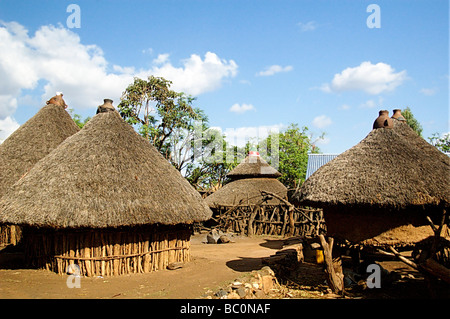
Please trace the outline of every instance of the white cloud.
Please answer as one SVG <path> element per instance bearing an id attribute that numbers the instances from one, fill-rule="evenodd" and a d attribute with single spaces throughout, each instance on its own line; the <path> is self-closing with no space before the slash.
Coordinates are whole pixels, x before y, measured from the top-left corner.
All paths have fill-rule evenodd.
<path id="1" fill-rule="evenodd" d="M 362 91 L 374 95 L 393 90 L 404 82 L 407 78 L 405 70 L 396 73 L 394 69 L 390 65 L 381 62 L 373 65 L 370 61 L 362 62 L 359 66 L 347 68 L 340 73 L 335 74 L 331 84 L 324 84 L 321 89 L 326 92 L 360 91 Z"/>
<path id="2" fill-rule="evenodd" d="M 351 106 L 347 104 L 344 104 L 340 106 L 339 109 L 342 110 L 347 110 L 351 109 Z"/>
<path id="3" fill-rule="evenodd" d="M 312 122 L 313 126 L 314 126 L 321 129 L 332 124 L 332 122 L 331 118 L 325 115 L 322 115 L 315 117 Z"/>
<path id="4" fill-rule="evenodd" d="M 154 64 L 159 65 L 164 64 L 169 62 L 169 54 L 167 53 L 163 54 L 159 54 L 156 59 L 153 60 L 153 62 Z"/>
<path id="5" fill-rule="evenodd" d="M 198 95 L 202 93 L 214 90 L 220 87 L 224 79 L 236 76 L 238 67 L 233 60 L 228 60 L 220 59 L 214 52 L 207 52 L 203 60 L 199 55 L 193 54 L 189 58 L 182 61 L 184 67 L 177 67 L 173 66 L 165 55 L 159 55 L 157 61 L 164 64 L 161 66 L 155 66 L 149 70 L 150 74 L 157 76 L 161 76 L 173 82 L 172 89 L 194 95 Z"/>
<path id="6" fill-rule="evenodd" d="M 293 71 L 293 67 L 289 65 L 290 66 L 287 66 L 283 67 L 279 65 L 274 65 L 267 67 L 265 70 L 261 71 L 256 74 L 258 76 L 271 76 L 277 73 Z"/>
<path id="7" fill-rule="evenodd" d="M 14 114 L 15 111 L 17 107 L 17 99 L 11 95 L 0 95 L 0 120 L 5 118 L 13 114 Z"/>
<path id="8" fill-rule="evenodd" d="M 378 101 L 376 101 L 373 99 L 368 100 L 360 105 L 360 108 L 372 108 L 377 107 L 381 108 L 383 105 L 383 99 L 382 97 L 378 97 Z"/>
<path id="9" fill-rule="evenodd" d="M 0 143 L 1 143 L 12 133 L 19 128 L 20 125 L 16 122 L 14 118 L 7 116 L 6 118 L 2 119 L 0 119 Z"/>
<path id="10" fill-rule="evenodd" d="M 135 75 L 146 79 L 149 75 L 162 76 L 173 82 L 172 89 L 190 94 L 196 95 L 219 88 L 225 79 L 236 75 L 238 67 L 234 61 L 221 59 L 214 53 L 208 51 L 203 58 L 194 54 L 182 62 L 182 67 L 175 67 L 170 63 L 168 54 L 160 54 L 149 69 L 137 70 L 131 66 L 109 65 L 101 48 L 96 45 L 84 45 L 77 34 L 61 26 L 42 26 L 31 36 L 21 24 L 14 22 L 0 22 L 0 103 L 0 118 L 13 114 L 24 89 L 32 90 L 37 88 L 38 82 L 43 85 L 44 92 L 41 97 L 42 104 L 58 91 L 63 92 L 66 101 L 70 108 L 95 108 L 102 103 L 104 98 L 112 98 L 117 106 L 122 92 L 132 82 Z"/>
<path id="11" fill-rule="evenodd" d="M 149 55 L 153 54 L 153 48 L 146 48 L 148 49 L 144 49 L 140 52 L 142 52 L 142 54 L 149 54 Z"/>
<path id="12" fill-rule="evenodd" d="M 420 90 L 420 94 L 421 93 L 427 96 L 431 96 L 436 94 L 438 90 L 435 88 L 423 88 Z"/>
<path id="13" fill-rule="evenodd" d="M 306 23 L 298 22 L 297 25 L 299 28 L 301 32 L 313 31 L 314 30 L 317 28 L 317 23 L 314 21 L 310 21 Z"/>
<path id="14" fill-rule="evenodd" d="M 262 140 L 268 137 L 270 133 L 278 133 L 287 127 L 283 124 L 274 124 L 274 125 L 251 127 L 227 128 L 224 130 L 220 130 L 225 133 L 227 143 L 240 147 L 246 146 L 247 141 L 257 142 L 258 140 Z"/>
<path id="15" fill-rule="evenodd" d="M 361 105 L 362 108 L 374 108 L 376 106 L 376 102 L 373 100 L 368 100 L 362 104 Z"/>
<path id="16" fill-rule="evenodd" d="M 230 109 L 231 112 L 239 113 L 243 113 L 251 110 L 255 110 L 255 107 L 251 104 L 241 104 L 235 103 L 237 104 L 233 104 Z"/>

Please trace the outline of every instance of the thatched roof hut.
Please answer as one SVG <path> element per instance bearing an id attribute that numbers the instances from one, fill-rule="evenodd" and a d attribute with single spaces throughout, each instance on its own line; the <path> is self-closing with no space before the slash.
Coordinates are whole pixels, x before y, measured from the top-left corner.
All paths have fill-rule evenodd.
<path id="1" fill-rule="evenodd" d="M 441 214 L 441 207 L 448 207 L 450 200 L 449 175 L 450 169 L 450 158 L 425 141 L 404 123 L 387 117 L 380 112 L 380 117 L 375 121 L 373 130 L 359 143 L 318 169 L 292 198 L 299 203 L 323 208 L 329 235 L 344 238 L 351 241 L 377 244 L 385 242 L 394 243 L 416 242 L 432 234 L 430 227 L 419 229 L 412 227 L 426 224 L 426 215 Z M 405 227 L 409 227 L 410 233 L 405 238 Z"/>
<path id="2" fill-rule="evenodd" d="M 11 186 L 33 167 L 34 164 L 49 153 L 68 137 L 79 131 L 78 127 L 64 108 L 54 104 L 47 104 L 35 115 L 22 125 L 7 138 L 0 146 L 0 198 L 10 186 Z"/>
<path id="3" fill-rule="evenodd" d="M 277 178 L 282 175 L 274 168 L 267 163 L 259 154 L 259 152 L 254 151 L 250 151 L 248 156 L 231 171 L 227 175 L 230 179 L 237 180 L 235 179 L 252 178 Z"/>
<path id="4" fill-rule="evenodd" d="M 205 200 L 210 207 L 221 206 L 227 207 L 257 205 L 276 205 L 280 204 L 280 200 L 273 197 L 268 198 L 261 195 L 261 191 L 265 191 L 277 194 L 283 198 L 287 198 L 287 189 L 279 180 L 272 178 L 247 178 L 245 179 L 238 179 L 227 184 L 206 198 Z"/>
<path id="5" fill-rule="evenodd" d="M 258 153 L 252 151 L 240 164 L 226 176 L 232 178 L 230 182 L 207 197 L 205 201 L 214 212 L 214 219 L 218 221 L 219 227 L 226 231 L 231 231 L 249 235 L 257 234 L 278 235 L 290 234 L 301 235 L 309 226 L 303 220 L 304 214 L 292 210 L 288 200 L 288 189 L 276 178 L 282 175 L 277 170 L 269 165 Z"/>
<path id="6" fill-rule="evenodd" d="M 49 103 L 39 110 L 35 115 L 22 125 L 5 140 L 0 146 L 0 198 L 4 195 L 7 190 L 25 174 L 41 159 L 47 155 L 68 137 L 78 132 L 79 128 L 65 110 L 64 105 Z M 16 243 L 19 238 L 15 238 L 20 232 L 15 233 L 18 229 L 2 226 L 1 230 L 0 244 Z M 52 97 L 53 101 L 58 97 L 60 102 L 63 101 L 61 96 Z"/>
<path id="7" fill-rule="evenodd" d="M 56 248 L 47 254 L 52 257 L 39 262 L 49 269 L 64 273 L 66 265 L 59 265 L 61 260 L 78 261 L 84 274 L 117 274 L 158 269 L 158 263 L 150 266 L 149 262 L 157 257 L 156 252 L 167 254 L 159 268 L 178 258 L 174 252 L 180 252 L 179 261 L 188 261 L 190 230 L 192 223 L 210 218 L 212 212 L 193 188 L 169 162 L 146 140 L 137 134 L 131 126 L 124 121 L 114 109 L 103 108 L 104 112 L 99 112 L 86 124 L 82 130 L 65 141 L 45 158 L 36 164 L 29 173 L 12 187 L 0 202 L 0 221 L 28 226 L 35 235 L 38 229 L 50 230 L 55 234 L 52 240 L 66 236 L 76 238 L 77 248 L 73 248 L 76 252 L 69 256 L 68 245 L 76 243 L 63 242 L 67 247 Z M 111 261 L 110 271 L 85 264 L 92 261 L 102 262 L 106 260 Z M 143 260 L 135 261 L 133 270 L 121 268 L 126 260 L 138 257 Z M 100 240 L 103 247 L 96 253 L 93 249 L 95 240 Z M 42 241 L 50 240 L 45 233 L 38 233 Z M 113 261 L 124 261 L 114 267 Z M 115 245 L 121 245 L 116 252 Z"/>
<path id="8" fill-rule="evenodd" d="M 221 206 L 230 207 L 237 205 L 245 206 L 258 204 L 267 205 L 278 205 L 281 200 L 273 198 L 264 201 L 261 191 L 263 190 L 274 193 L 283 198 L 287 199 L 287 188 L 276 178 L 282 175 L 276 169 L 272 167 L 260 156 L 258 152 L 251 151 L 247 157 L 230 172 L 226 176 L 233 180 L 206 198 L 207 204 L 211 207 Z"/>

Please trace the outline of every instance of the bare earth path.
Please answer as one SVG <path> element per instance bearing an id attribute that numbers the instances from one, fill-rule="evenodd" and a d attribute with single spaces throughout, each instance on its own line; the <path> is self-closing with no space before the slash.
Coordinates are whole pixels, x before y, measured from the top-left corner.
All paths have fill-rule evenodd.
<path id="1" fill-rule="evenodd" d="M 81 288 L 68 288 L 66 284 L 67 276 L 61 276 L 45 270 L 25 269 L 0 269 L 0 298 L 45 299 L 68 298 L 83 299 L 106 298 L 159 298 L 170 299 L 185 298 L 189 299 L 200 298 L 209 289 L 214 291 L 235 279 L 244 276 L 250 271 L 262 268 L 261 257 L 266 257 L 275 253 L 276 249 L 281 248 L 276 246 L 277 240 L 268 238 L 258 237 L 253 238 L 241 237 L 234 238 L 234 243 L 214 245 L 203 244 L 206 234 L 192 236 L 191 245 L 191 261 L 182 268 L 175 270 L 165 270 L 144 274 L 135 274 L 113 277 L 98 277 L 92 278 L 84 277 L 80 279 Z"/>

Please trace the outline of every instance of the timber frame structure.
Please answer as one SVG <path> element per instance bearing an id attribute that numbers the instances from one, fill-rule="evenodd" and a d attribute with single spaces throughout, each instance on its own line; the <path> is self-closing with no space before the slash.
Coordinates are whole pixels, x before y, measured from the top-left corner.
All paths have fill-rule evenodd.
<path id="1" fill-rule="evenodd" d="M 192 225 L 157 225 L 126 227 L 118 229 L 63 229 L 59 230 L 33 227 L 23 227 L 24 235 L 23 239 L 27 266 L 49 270 L 62 275 L 66 274 L 70 269 L 75 269 L 69 266 L 77 264 L 80 276 L 103 276 L 120 275 L 134 273 L 145 273 L 167 268 L 170 263 L 177 262 L 184 263 L 190 261 L 190 238 L 192 231 Z"/>
<path id="2" fill-rule="evenodd" d="M 261 201 L 255 204 L 228 206 L 221 206 L 211 207 L 214 213 L 213 220 L 218 223 L 218 228 L 224 231 L 229 231 L 249 236 L 256 235 L 264 235 L 313 237 L 326 232 L 325 223 L 322 210 L 318 209 L 302 207 L 296 207 L 286 200 L 279 198 L 280 203 L 276 205 L 268 205 L 262 203 L 266 197 L 277 197 L 277 195 L 269 192 L 261 191 Z"/>

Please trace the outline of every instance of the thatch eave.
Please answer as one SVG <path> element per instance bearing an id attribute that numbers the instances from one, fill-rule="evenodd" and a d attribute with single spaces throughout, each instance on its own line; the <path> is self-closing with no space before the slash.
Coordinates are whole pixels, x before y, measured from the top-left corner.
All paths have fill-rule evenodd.
<path id="1" fill-rule="evenodd" d="M 232 181 L 216 191 L 205 199 L 206 203 L 212 208 L 220 206 L 225 207 L 231 207 L 255 205 L 279 205 L 281 201 L 275 198 L 269 198 L 265 201 L 260 191 L 265 191 L 270 192 L 287 199 L 287 189 L 279 180 L 272 178 L 249 178 L 247 179 L 240 179 Z"/>
<path id="2" fill-rule="evenodd" d="M 53 104 L 48 104 L 43 107 L 31 118 L 23 124 L 6 139 L 0 146 L 0 199 L 9 187 L 10 187 L 33 167 L 38 161 L 47 155 L 68 137 L 78 132 L 79 128 L 64 108 L 64 107 Z"/>
<path id="3" fill-rule="evenodd" d="M 408 139 L 394 129 L 380 128 L 371 131 L 366 138 L 352 148 L 341 154 L 320 168 L 305 181 L 300 189 L 293 197 L 297 204 L 314 206 L 335 205 L 362 206 L 374 205 L 380 207 L 389 207 L 401 209 L 408 207 L 416 207 L 432 205 L 448 207 L 450 202 L 449 176 L 450 172 L 450 159 L 432 146 L 423 141 L 416 141 L 411 134 Z"/>
<path id="4" fill-rule="evenodd" d="M 80 132 L 70 137 L 34 166 L 30 172 L 10 188 L 0 202 L 0 222 L 41 227 L 64 228 L 103 228 L 135 225 L 158 224 L 172 225 L 206 220 L 210 218 L 212 213 L 199 194 L 167 160 L 146 140 L 137 134 L 132 127 L 123 120 L 117 112 L 109 112 L 96 114 Z"/>

